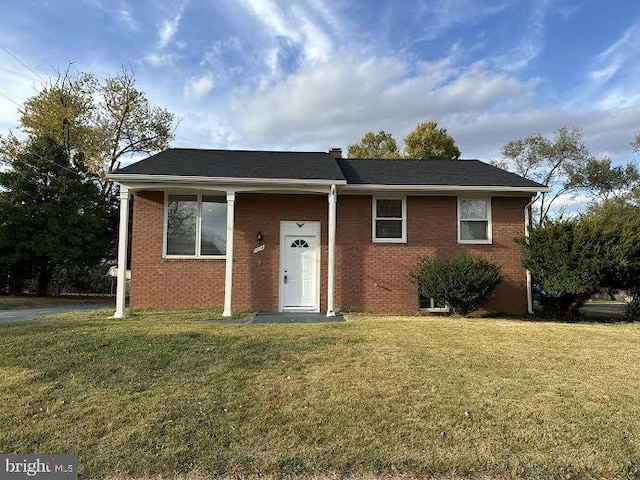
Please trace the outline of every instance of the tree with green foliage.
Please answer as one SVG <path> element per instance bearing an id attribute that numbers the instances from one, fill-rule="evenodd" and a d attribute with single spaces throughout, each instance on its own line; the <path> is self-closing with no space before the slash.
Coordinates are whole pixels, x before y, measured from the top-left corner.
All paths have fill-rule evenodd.
<path id="1" fill-rule="evenodd" d="M 607 271 L 606 287 L 613 290 L 625 290 L 631 298 L 627 305 L 626 315 L 629 320 L 640 320 L 640 189 L 633 194 L 620 198 L 614 198 L 597 205 L 592 205 L 584 216 L 584 220 L 592 223 L 600 233 L 600 237 L 614 239 L 624 260 L 619 268 Z"/>
<path id="2" fill-rule="evenodd" d="M 631 194 L 634 190 L 640 186 L 640 175 L 637 168 L 633 163 L 629 163 L 624 166 L 612 166 L 609 158 L 591 159 L 580 169 L 576 169 L 570 173 L 567 185 L 572 188 L 579 188 L 586 192 L 593 197 L 599 202 L 603 202 L 613 198 L 622 198 Z"/>
<path id="3" fill-rule="evenodd" d="M 461 153 L 456 144 L 454 139 L 450 136 L 445 128 L 438 128 L 437 122 L 433 121 L 425 121 L 418 124 L 404 139 L 405 145 L 403 153 L 403 158 L 412 159 L 431 159 L 454 160 L 459 159 Z"/>
<path id="4" fill-rule="evenodd" d="M 502 160 L 491 162 L 496 166 L 513 172 L 523 177 L 550 187 L 551 191 L 547 193 L 542 193 L 534 222 L 539 225 L 543 225 L 550 217 L 551 208 L 556 200 L 563 195 L 577 191 L 581 187 L 571 181 L 576 172 L 582 171 L 592 158 L 591 154 L 583 139 L 581 130 L 562 127 L 556 131 L 555 137 L 551 139 L 541 134 L 535 134 L 522 139 L 507 142 L 502 148 Z"/>
<path id="5" fill-rule="evenodd" d="M 432 298 L 438 303 L 446 303 L 454 314 L 465 316 L 483 306 L 495 290 L 502 279 L 499 266 L 482 257 L 474 256 L 465 252 L 460 252 L 447 257 L 438 257 L 420 256 L 417 268 L 410 273 L 410 278 L 418 287 L 420 293 L 427 298 Z"/>
<path id="6" fill-rule="evenodd" d="M 395 140 L 392 135 L 382 130 L 377 133 L 369 132 L 364 135 L 360 142 L 356 144 L 352 144 L 348 146 L 348 158 L 374 159 L 397 159 L 401 157 Z"/>
<path id="7" fill-rule="evenodd" d="M 633 148 L 637 151 L 640 151 L 640 134 L 638 135 L 637 135 L 632 143 Z"/>
<path id="8" fill-rule="evenodd" d="M 86 167 L 81 152 L 71 156 L 65 147 L 51 137 L 36 138 L 32 137 L 25 144 L 25 150 L 9 158 L 4 153 L 2 158 L 9 167 L 0 173 L 0 261 L 9 267 L 9 289 L 12 294 L 23 294 L 26 282 L 32 278 L 36 279 L 36 294 L 46 295 L 54 270 L 60 266 L 84 266 L 93 265 L 105 257 L 114 237 L 114 230 L 112 205 L 102 193 L 96 178 Z"/>
<path id="9" fill-rule="evenodd" d="M 579 309 L 589 297 L 609 285 L 613 277 L 626 268 L 627 262 L 624 249 L 616 237 L 607 234 L 595 223 L 583 218 L 560 221 L 549 220 L 543 225 L 531 229 L 528 236 L 516 239 L 522 248 L 522 265 L 531 272 L 532 277 L 541 289 L 551 293 L 541 298 L 542 306 L 550 316 L 575 321 L 580 315 Z"/>
<path id="10" fill-rule="evenodd" d="M 348 158 L 380 159 L 433 159 L 456 160 L 460 157 L 460 151 L 456 145 L 454 139 L 448 134 L 446 129 L 438 127 L 436 121 L 426 121 L 418 124 L 404 139 L 405 147 L 401 153 L 398 149 L 397 143 L 392 135 L 382 130 L 377 133 L 367 132 L 359 143 L 348 145 Z"/>
<path id="11" fill-rule="evenodd" d="M 135 75 L 129 68 L 101 83 L 94 75 L 87 73 L 73 75 L 68 72 L 27 100 L 21 113 L 19 128 L 30 138 L 50 137 L 70 151 L 83 153 L 88 170 L 103 177 L 120 160 L 131 154 L 141 153 L 150 154 L 168 147 L 174 133 L 174 115 L 164 108 L 151 106 L 145 94 L 136 87 Z M 0 150 L 11 157 L 24 148 L 26 144 L 11 134 L 0 142 Z M 111 182 L 103 182 L 103 190 L 111 190 Z"/>

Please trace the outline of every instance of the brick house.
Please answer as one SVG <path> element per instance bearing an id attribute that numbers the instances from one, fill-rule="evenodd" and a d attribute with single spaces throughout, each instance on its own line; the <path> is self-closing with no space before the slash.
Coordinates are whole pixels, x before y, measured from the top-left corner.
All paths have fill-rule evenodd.
<path id="1" fill-rule="evenodd" d="M 333 312 L 352 311 L 407 313 L 438 307 L 429 299 L 420 299 L 415 285 L 410 282 L 408 274 L 421 254 L 442 255 L 463 249 L 501 264 L 504 279 L 485 308 L 496 312 L 523 313 L 532 307 L 527 272 L 519 265 L 520 251 L 513 238 L 525 234 L 531 202 L 537 193 L 548 190 L 544 186 L 476 160 L 443 161 L 435 160 L 379 160 L 343 159 L 339 148 L 326 152 L 293 152 L 169 149 L 111 173 L 110 178 L 120 184 L 121 202 L 118 291 L 115 317 L 124 317 L 125 279 L 130 196 L 133 200 L 131 243 L 131 284 L 130 302 L 131 308 L 224 308 L 224 315 L 231 315 L 232 310 Z"/>

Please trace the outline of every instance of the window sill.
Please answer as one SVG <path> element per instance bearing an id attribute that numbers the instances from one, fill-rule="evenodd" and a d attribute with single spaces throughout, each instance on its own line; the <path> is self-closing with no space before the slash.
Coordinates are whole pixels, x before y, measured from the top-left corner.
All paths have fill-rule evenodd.
<path id="1" fill-rule="evenodd" d="M 472 244 L 483 245 L 489 245 L 493 244 L 491 239 L 489 240 L 458 240 L 458 244 L 469 244 L 474 245 Z"/>
<path id="2" fill-rule="evenodd" d="M 449 313 L 450 311 L 449 307 L 442 307 L 440 308 L 421 308 L 420 307 L 419 312 L 432 313 Z"/>
<path id="3" fill-rule="evenodd" d="M 176 261 L 197 260 L 226 260 L 226 256 L 181 256 L 167 255 L 163 255 L 163 260 L 167 260 L 171 261 L 176 260 Z"/>
<path id="4" fill-rule="evenodd" d="M 407 243 L 407 240 L 403 238 L 375 238 L 371 241 L 374 243 L 389 243 L 396 244 Z"/>

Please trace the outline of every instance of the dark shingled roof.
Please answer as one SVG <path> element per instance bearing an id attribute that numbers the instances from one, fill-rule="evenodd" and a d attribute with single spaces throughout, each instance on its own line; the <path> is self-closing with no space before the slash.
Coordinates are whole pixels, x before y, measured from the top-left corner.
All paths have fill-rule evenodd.
<path id="1" fill-rule="evenodd" d="M 113 170 L 113 174 L 185 176 L 220 178 L 307 180 L 346 181 L 350 185 L 407 185 L 497 187 L 532 188 L 544 188 L 544 186 L 477 160 L 390 160 L 368 159 L 334 159 L 331 154 L 323 152 L 299 152 L 193 149 L 171 148 L 121 169 Z"/>
<path id="2" fill-rule="evenodd" d="M 288 152 L 268 151 L 214 150 L 171 148 L 126 167 L 113 171 L 113 174 L 127 174 L 218 177 L 257 179 L 328 180 L 345 180 L 341 171 L 331 154 L 323 152 Z"/>
<path id="3" fill-rule="evenodd" d="M 337 161 L 349 185 L 356 184 L 404 185 L 479 186 L 544 188 L 544 186 L 478 160 L 396 160 L 361 159 L 338 159 Z"/>

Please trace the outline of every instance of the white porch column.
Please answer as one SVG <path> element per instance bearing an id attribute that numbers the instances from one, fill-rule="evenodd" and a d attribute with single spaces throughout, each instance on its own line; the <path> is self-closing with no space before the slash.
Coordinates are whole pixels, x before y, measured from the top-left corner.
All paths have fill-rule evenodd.
<path id="1" fill-rule="evenodd" d="M 120 184 L 120 212 L 118 241 L 118 262 L 116 298 L 116 309 L 114 314 L 114 318 L 124 318 L 126 315 L 125 309 L 126 289 L 127 254 L 128 238 L 129 202 L 129 191 L 127 186 Z"/>
<path id="2" fill-rule="evenodd" d="M 334 305 L 335 262 L 335 246 L 336 224 L 336 186 L 332 184 L 328 199 L 328 259 L 327 263 L 328 267 L 327 292 L 327 316 L 335 316 Z"/>
<path id="3" fill-rule="evenodd" d="M 223 316 L 228 317 L 232 316 L 232 292 L 233 270 L 233 250 L 234 226 L 235 192 L 231 191 L 227 191 L 227 222 L 226 239 L 225 282 L 224 308 L 223 312 Z"/>

